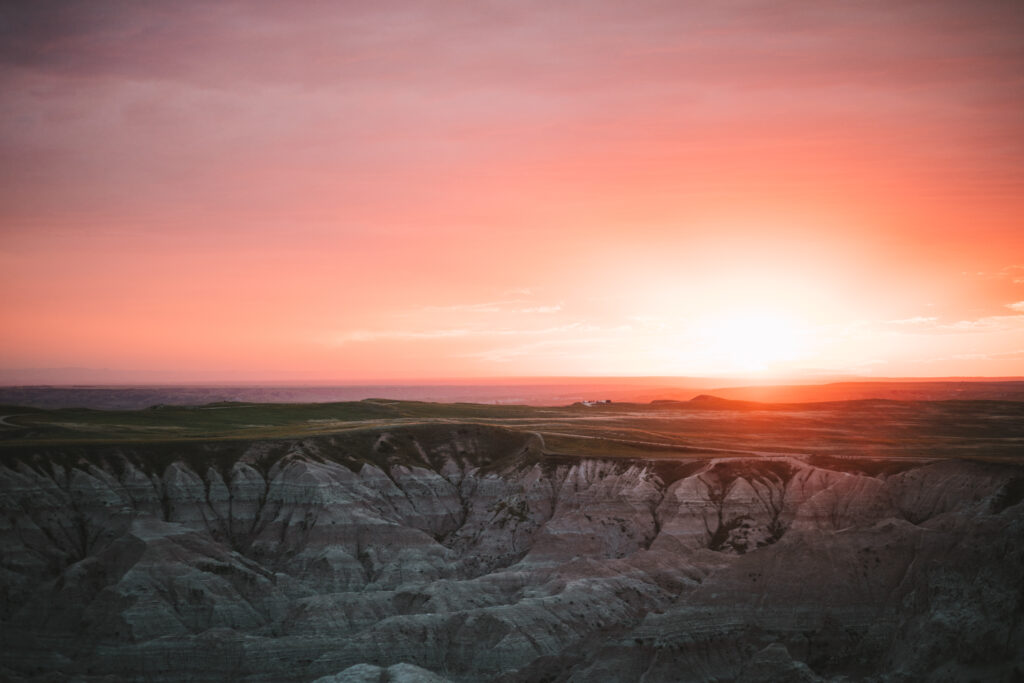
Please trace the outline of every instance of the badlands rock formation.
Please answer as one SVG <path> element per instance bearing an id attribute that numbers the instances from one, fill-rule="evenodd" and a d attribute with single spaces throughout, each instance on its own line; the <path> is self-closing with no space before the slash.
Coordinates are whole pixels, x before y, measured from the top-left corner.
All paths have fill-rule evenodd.
<path id="1" fill-rule="evenodd" d="M 186 443 L 138 446 L 80 446 L 7 452 L 0 461 L 0 642 L 0 678 L 13 680 L 282 681 L 815 681 L 1018 680 L 1024 671 L 1024 471 L 1017 467 L 955 460 L 888 462 L 849 459 L 791 458 L 666 460 L 577 458 L 544 454 L 537 435 L 489 427 L 451 424 L 372 430 L 294 441 Z"/>

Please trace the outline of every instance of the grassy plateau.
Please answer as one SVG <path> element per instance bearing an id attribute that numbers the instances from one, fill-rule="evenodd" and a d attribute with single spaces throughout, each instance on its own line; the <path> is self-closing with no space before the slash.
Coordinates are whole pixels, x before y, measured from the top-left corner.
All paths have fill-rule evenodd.
<path id="1" fill-rule="evenodd" d="M 914 401 L 868 400 L 813 403 L 757 403 L 702 396 L 692 400 L 539 407 L 458 403 L 449 404 L 378 399 L 336 403 L 215 403 L 198 406 L 155 406 L 144 410 L 42 409 L 0 405 L 0 453 L 88 444 L 175 444 L 181 448 L 190 442 L 231 441 L 293 441 L 316 436 L 379 432 L 417 425 L 473 425 L 499 427 L 540 436 L 544 455 L 670 459 L 764 455 L 927 459 L 957 457 L 1010 461 L 1024 459 L 1024 401 Z"/>

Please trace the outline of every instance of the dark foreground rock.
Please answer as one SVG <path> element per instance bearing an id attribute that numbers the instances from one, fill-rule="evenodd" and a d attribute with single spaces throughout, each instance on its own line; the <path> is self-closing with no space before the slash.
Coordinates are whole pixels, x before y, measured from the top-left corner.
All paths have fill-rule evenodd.
<path id="1" fill-rule="evenodd" d="M 544 456 L 537 436 L 497 428 L 436 425 L 280 442 L 75 447 L 6 453 L 0 467 L 0 678 L 13 680 L 518 681 L 626 681 L 1019 680 L 1024 670 L 1024 472 L 1019 467 L 953 460 L 892 462 L 784 458 L 701 460 L 584 459 Z"/>

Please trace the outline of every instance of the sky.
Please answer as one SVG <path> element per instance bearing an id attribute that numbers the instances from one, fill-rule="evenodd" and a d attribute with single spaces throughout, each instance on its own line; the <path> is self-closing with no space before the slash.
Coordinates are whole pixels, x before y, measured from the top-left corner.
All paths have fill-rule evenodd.
<path id="1" fill-rule="evenodd" d="M 260 380 L 368 381 L 527 376 L 1024 376 L 1024 4 L 1018 0 L 797 2 L 725 1 L 237 2 L 43 1 L 0 4 L 0 377 L 15 382 Z"/>

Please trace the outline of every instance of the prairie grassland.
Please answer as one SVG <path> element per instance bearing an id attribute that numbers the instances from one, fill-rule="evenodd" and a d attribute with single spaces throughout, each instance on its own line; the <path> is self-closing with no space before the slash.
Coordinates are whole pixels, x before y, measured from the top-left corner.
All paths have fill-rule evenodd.
<path id="1" fill-rule="evenodd" d="M 924 401 L 906 402 L 877 400 L 802 404 L 762 404 L 721 400 L 584 406 L 543 407 L 424 402 L 373 399 L 355 402 L 302 404 L 218 403 L 196 406 L 160 406 L 138 411 L 111 411 L 80 409 L 47 410 L 0 405 L 0 450 L 79 444 L 183 443 L 210 441 L 295 440 L 322 435 L 380 431 L 417 425 L 487 425 L 540 435 L 545 454 L 668 459 L 744 455 L 800 454 L 810 456 L 889 458 L 964 457 L 1024 461 L 1024 403 L 1005 401 Z"/>

